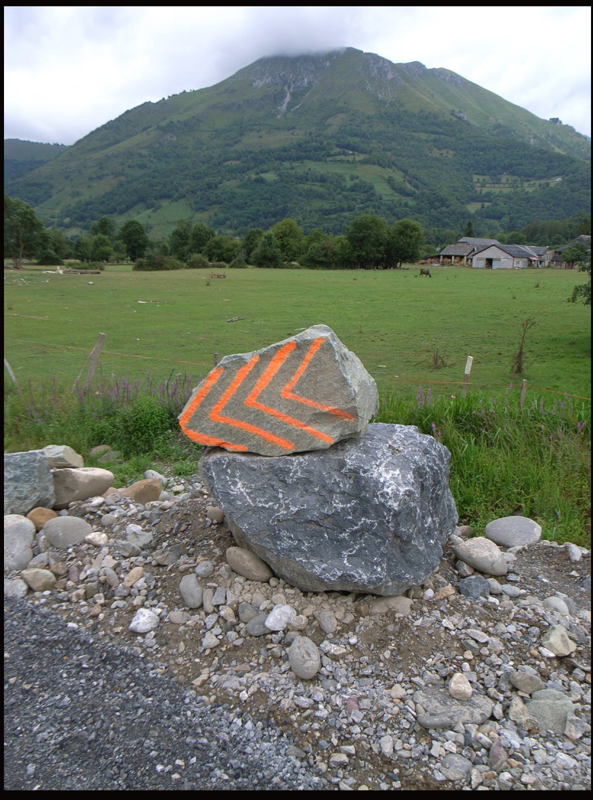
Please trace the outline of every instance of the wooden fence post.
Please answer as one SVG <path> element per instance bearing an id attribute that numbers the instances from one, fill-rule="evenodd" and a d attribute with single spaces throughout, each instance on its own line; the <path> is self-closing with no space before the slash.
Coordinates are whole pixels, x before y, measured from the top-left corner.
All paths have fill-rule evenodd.
<path id="1" fill-rule="evenodd" d="M 468 356 L 465 368 L 463 385 L 462 390 L 462 397 L 466 397 L 470 374 L 473 361 L 473 356 Z"/>
<path id="2" fill-rule="evenodd" d="M 83 391 L 86 392 L 90 390 L 95 371 L 97 366 L 104 341 L 106 335 L 100 332 L 97 341 L 90 355 L 90 359 L 89 368 Z"/>
<path id="3" fill-rule="evenodd" d="M 523 379 L 521 387 L 520 398 L 520 408 L 524 408 L 526 396 L 527 386 L 527 380 Z"/>
<path id="4" fill-rule="evenodd" d="M 4 360 L 4 364 L 7 370 L 10 377 L 14 383 L 18 385 L 14 374 L 7 360 L 5 358 Z"/>

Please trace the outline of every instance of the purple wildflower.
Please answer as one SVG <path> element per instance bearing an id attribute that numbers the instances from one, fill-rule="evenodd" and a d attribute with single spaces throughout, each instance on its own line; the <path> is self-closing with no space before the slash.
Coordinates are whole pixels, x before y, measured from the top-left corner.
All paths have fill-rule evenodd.
<path id="1" fill-rule="evenodd" d="M 422 391 L 422 387 L 420 385 L 419 390 L 419 391 L 416 398 L 418 408 L 422 408 L 424 404 L 424 396 Z"/>

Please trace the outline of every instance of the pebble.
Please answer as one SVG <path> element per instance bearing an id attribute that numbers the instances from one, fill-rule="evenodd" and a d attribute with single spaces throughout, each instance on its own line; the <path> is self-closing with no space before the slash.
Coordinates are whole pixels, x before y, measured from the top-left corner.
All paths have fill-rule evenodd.
<path id="1" fill-rule="evenodd" d="M 195 574 L 199 577 L 206 578 L 210 577 L 214 571 L 214 565 L 210 560 L 206 560 L 201 562 L 196 566 L 194 570 Z"/>
<path id="2" fill-rule="evenodd" d="M 477 575 L 473 575 L 459 581 L 459 592 L 470 599 L 476 599 L 480 597 L 487 597 L 490 593 L 490 586 L 487 580 L 481 576 Z"/>
<path id="3" fill-rule="evenodd" d="M 188 574 L 183 577 L 179 585 L 179 591 L 184 602 L 189 608 L 199 608 L 203 604 L 205 592 L 211 592 L 211 589 L 204 592 L 198 582 L 195 574 Z M 207 612 L 209 610 L 204 602 L 204 608 Z M 212 605 L 209 609 L 213 610 Z"/>
<path id="4" fill-rule="evenodd" d="M 296 610 L 288 605 L 277 604 L 267 616 L 265 620 L 265 627 L 272 631 L 281 631 L 285 629 L 291 621 L 293 621 L 296 616 Z"/>
<path id="5" fill-rule="evenodd" d="M 130 630 L 136 633 L 146 633 L 155 629 L 159 624 L 159 616 L 154 612 L 148 609 L 140 608 L 134 616 L 129 626 Z"/>
<path id="6" fill-rule="evenodd" d="M 170 513 L 157 502 L 144 507 L 118 495 L 89 511 L 90 502 L 76 504 L 58 519 L 82 513 L 93 525 L 111 515 L 100 550 L 84 540 L 62 553 L 40 534 L 33 545 L 36 555 L 29 567 L 58 578 L 53 589 L 33 593 L 18 571 L 5 580 L 5 593 L 27 594 L 27 601 L 54 607 L 74 625 L 98 626 L 106 641 L 131 633 L 143 635 L 136 648 L 152 659 L 159 674 L 176 674 L 211 703 L 238 697 L 236 724 L 253 726 L 270 708 L 291 717 L 293 744 L 286 761 L 298 770 L 310 764 L 328 787 L 353 790 L 410 788 L 420 775 L 444 788 L 483 790 L 584 788 L 590 784 L 590 672 L 588 668 L 589 619 L 581 593 L 569 597 L 544 582 L 526 583 L 522 567 L 522 544 L 502 553 L 507 569 L 504 582 L 481 574 L 455 575 L 453 559 L 407 596 L 393 598 L 349 596 L 345 593 L 304 593 L 275 577 L 266 564 L 244 548 L 217 548 L 221 537 L 230 536 L 224 526 L 213 526 L 204 540 L 193 538 L 192 519 L 200 525 L 207 504 L 212 502 L 199 483 L 184 479 L 182 498 L 169 505 Z M 243 553 L 263 570 L 260 581 L 241 573 L 227 551 Z M 126 539 L 123 553 L 112 541 L 146 534 L 147 520 L 155 539 L 144 549 Z M 579 548 L 580 562 L 573 561 L 579 593 L 586 584 L 581 572 L 590 555 Z M 189 577 L 191 588 L 203 603 L 193 606 L 186 602 L 180 585 Z M 555 637 L 569 647 L 567 656 L 552 653 Z M 569 546 L 552 551 L 565 565 Z M 252 724 L 241 712 L 259 710 Z M 457 547 L 469 543 L 458 537 L 452 540 Z M 541 542 L 530 545 L 528 550 L 550 546 Z"/>
<path id="7" fill-rule="evenodd" d="M 561 625 L 553 625 L 542 639 L 542 646 L 549 650 L 557 656 L 561 657 L 570 655 L 577 647 L 576 643 L 569 638 L 567 630 Z"/>
<path id="8" fill-rule="evenodd" d="M 470 699 L 473 693 L 473 690 L 471 685 L 467 678 L 461 673 L 455 673 L 451 679 L 448 688 L 450 694 L 455 700 L 466 701 Z"/>
<path id="9" fill-rule="evenodd" d="M 492 541 L 484 537 L 476 537 L 460 544 L 453 544 L 453 550 L 456 556 L 462 561 L 474 568 L 486 574 L 495 576 L 506 575 L 508 569 L 506 561 L 497 545 Z"/>
<path id="10" fill-rule="evenodd" d="M 312 679 L 317 673 L 321 667 L 321 660 L 318 648 L 312 640 L 307 637 L 296 637 L 289 648 L 288 659 L 293 672 L 300 678 L 306 680 Z M 352 712 L 353 719 L 356 712 Z"/>
<path id="11" fill-rule="evenodd" d="M 263 582 L 268 581 L 274 577 L 272 571 L 266 563 L 254 553 L 244 548 L 236 547 L 231 547 L 226 550 L 226 558 L 228 563 L 232 570 L 246 578 L 253 581 Z"/>

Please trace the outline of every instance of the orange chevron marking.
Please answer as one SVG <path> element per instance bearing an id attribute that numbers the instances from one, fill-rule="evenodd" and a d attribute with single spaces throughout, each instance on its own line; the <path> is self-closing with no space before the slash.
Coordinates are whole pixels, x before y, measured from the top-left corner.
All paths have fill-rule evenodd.
<path id="1" fill-rule="evenodd" d="M 291 399 L 346 419 L 351 421 L 355 418 L 346 412 L 337 408 L 321 404 L 307 398 L 302 397 L 291 391 L 304 372 L 312 358 L 323 343 L 326 337 L 319 337 L 314 340 L 300 366 L 293 377 L 284 387 L 281 391 L 281 396 L 285 399 Z"/>
<path id="2" fill-rule="evenodd" d="M 197 408 L 213 386 L 215 385 L 223 371 L 222 366 L 212 372 L 206 379 L 203 386 L 196 395 L 194 399 L 179 421 L 181 429 L 189 438 L 197 443 L 212 446 L 219 446 L 238 451 L 247 451 L 246 446 L 232 443 L 216 438 L 197 433 L 187 428 L 187 423 Z"/>
<path id="3" fill-rule="evenodd" d="M 245 401 L 245 405 L 260 410 L 277 417 L 288 424 L 303 430 L 329 443 L 333 443 L 333 439 L 325 434 L 286 414 L 257 402 L 258 396 L 268 384 L 296 346 L 294 340 L 287 343 L 284 347 L 280 349 L 272 359 L 267 369 L 257 382 L 253 390 Z"/>
<path id="4" fill-rule="evenodd" d="M 259 360 L 259 356 L 256 355 L 243 367 L 238 371 L 234 379 L 222 397 L 212 410 L 209 415 L 212 421 L 231 425 L 255 434 L 285 449 L 290 450 L 295 446 L 292 443 L 258 427 L 242 421 L 221 415 L 221 411 L 238 389 L 241 384 L 251 370 Z"/>

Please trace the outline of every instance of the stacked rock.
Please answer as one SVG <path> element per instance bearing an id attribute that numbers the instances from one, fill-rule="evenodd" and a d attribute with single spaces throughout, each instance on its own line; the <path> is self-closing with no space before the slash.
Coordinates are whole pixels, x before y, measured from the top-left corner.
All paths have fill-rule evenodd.
<path id="1" fill-rule="evenodd" d="M 377 385 L 358 358 L 343 345 L 333 331 L 325 325 L 316 325 L 297 335 L 256 352 L 226 356 L 196 388 L 179 418 L 181 428 L 192 441 L 208 446 L 199 463 L 199 471 L 213 497 L 220 503 L 237 544 L 255 553 L 285 580 L 305 591 L 339 590 L 393 596 L 421 583 L 440 563 L 444 541 L 454 532 L 458 517 L 448 484 L 450 455 L 445 447 L 413 426 L 368 423 L 378 413 Z"/>

